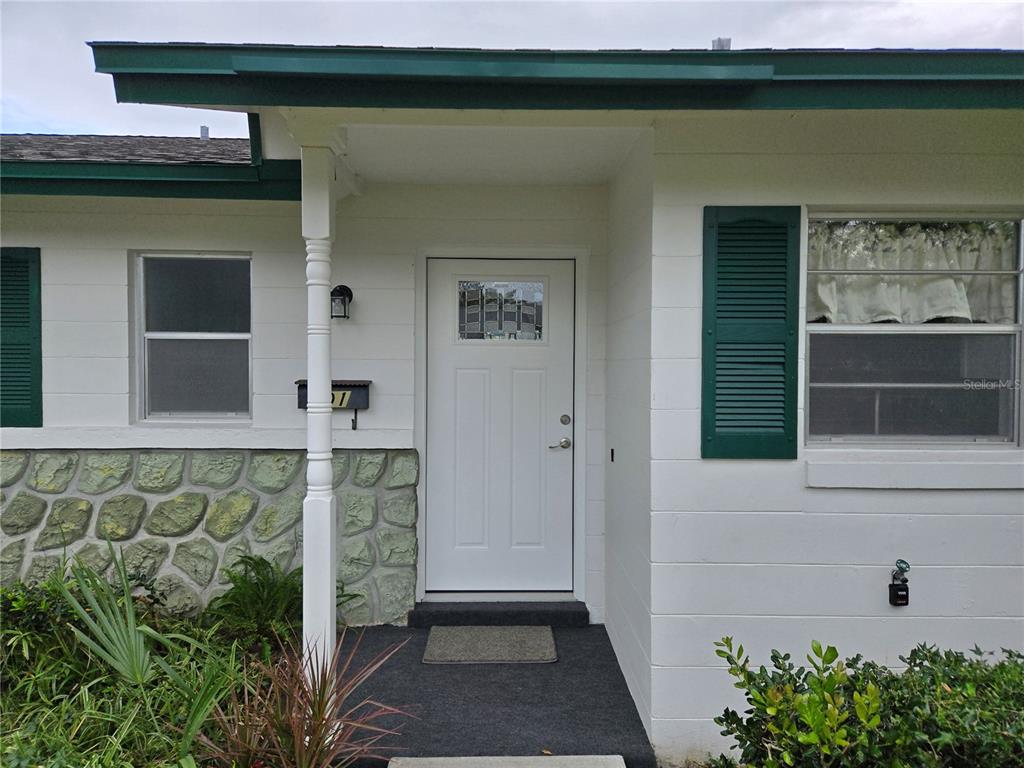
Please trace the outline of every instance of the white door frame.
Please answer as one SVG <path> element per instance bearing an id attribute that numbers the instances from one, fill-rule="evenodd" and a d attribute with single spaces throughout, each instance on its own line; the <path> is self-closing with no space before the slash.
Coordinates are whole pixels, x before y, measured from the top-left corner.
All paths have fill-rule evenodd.
<path id="1" fill-rule="evenodd" d="M 520 259 L 570 260 L 575 262 L 574 373 L 574 436 L 576 448 L 573 457 L 573 596 L 582 602 L 586 601 L 586 558 L 587 374 L 588 349 L 587 310 L 590 253 L 588 248 L 571 246 L 505 247 L 479 247 L 460 246 L 428 248 L 417 253 L 415 273 L 414 445 L 419 454 L 420 470 L 417 490 L 418 502 L 417 532 L 418 546 L 416 598 L 421 601 L 425 598 L 425 568 L 426 564 L 425 517 L 428 513 L 425 464 L 430 460 L 427 454 L 427 258 L 495 260 Z M 499 593 L 502 600 L 542 600 L 556 593 Z M 462 593 L 463 599 L 480 598 L 481 593 Z"/>

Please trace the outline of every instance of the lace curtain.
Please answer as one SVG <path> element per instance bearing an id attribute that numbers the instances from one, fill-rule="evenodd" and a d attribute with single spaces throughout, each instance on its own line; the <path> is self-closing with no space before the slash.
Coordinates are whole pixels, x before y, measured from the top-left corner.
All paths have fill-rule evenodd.
<path id="1" fill-rule="evenodd" d="M 809 228 L 809 270 L 871 271 L 879 274 L 808 274 L 808 321 L 848 324 L 949 322 L 1007 324 L 1016 322 L 1016 276 L 969 274 L 976 270 L 1013 272 L 1017 267 L 1017 236 L 1014 222 L 913 223 L 860 221 L 812 221 Z M 904 275 L 885 274 L 892 270 L 922 270 L 951 272 L 947 274 Z"/>

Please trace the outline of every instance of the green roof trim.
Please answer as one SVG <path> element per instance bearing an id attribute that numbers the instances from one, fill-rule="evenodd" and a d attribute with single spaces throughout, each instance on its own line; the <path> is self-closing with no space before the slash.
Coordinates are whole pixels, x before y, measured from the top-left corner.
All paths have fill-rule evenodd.
<path id="1" fill-rule="evenodd" d="M 1024 109 L 1024 51 L 961 50 L 939 51 L 892 50 L 556 51 L 109 42 L 90 42 L 98 72 L 112 74 L 118 102 L 235 107 L 285 106 L 450 109 L 625 110 L 742 109 Z M 249 113 L 250 165 L 0 161 L 3 194 L 94 195 L 237 199 L 301 200 L 301 173 L 299 161 L 263 159 L 259 114 Z"/>
<path id="2" fill-rule="evenodd" d="M 225 165 L 85 162 L 80 163 L 8 161 L 0 162 L 0 190 L 4 194 L 78 195 L 180 198 L 278 200 L 297 201 L 301 199 L 301 171 L 299 161 L 287 160 L 264 160 L 259 166 L 249 165 L 229 166 Z"/>
<path id="3" fill-rule="evenodd" d="M 0 161 L 0 193 L 26 195 L 64 195 L 175 198 L 301 201 L 301 163 L 296 160 L 267 160 L 263 158 L 260 119 L 258 114 L 248 113 L 250 164 L 203 163 L 183 164 L 179 163 L 22 161 L 18 160 Z"/>
<path id="4" fill-rule="evenodd" d="M 491 63 L 484 61 L 470 61 L 454 67 L 451 62 L 433 61 L 420 62 L 405 60 L 376 62 L 372 60 L 360 61 L 302 56 L 235 56 L 232 61 L 235 74 L 278 75 L 283 74 L 351 77 L 437 79 L 489 79 L 500 76 L 503 80 L 613 82 L 624 80 L 635 82 L 686 82 L 727 81 L 745 82 L 770 81 L 775 70 L 772 66 L 746 65 L 726 66 L 661 63 L 624 65 L 619 63 L 587 62 L 569 62 L 556 65 L 546 62 L 508 62 L 498 74 Z"/>
<path id="5" fill-rule="evenodd" d="M 113 74 L 116 96 L 122 102 L 218 106 L 312 106 L 457 109 L 703 109 L 1024 108 L 1024 51 L 790 50 L 691 51 L 556 51 L 334 47 L 168 43 L 91 42 L 97 72 Z"/>
<path id="6" fill-rule="evenodd" d="M 247 116 L 249 135 L 251 165 L 255 166 L 259 166 L 263 164 L 263 156 L 262 135 L 260 115 L 256 113 L 249 113 Z"/>

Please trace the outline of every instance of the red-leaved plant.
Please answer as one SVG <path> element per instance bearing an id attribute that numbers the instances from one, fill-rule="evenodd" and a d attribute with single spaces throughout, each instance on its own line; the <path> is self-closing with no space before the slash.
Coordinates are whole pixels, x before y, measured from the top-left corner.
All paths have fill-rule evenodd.
<path id="1" fill-rule="evenodd" d="M 200 737 L 205 757 L 225 768 L 322 768 L 347 766 L 362 758 L 385 758 L 380 752 L 395 749 L 379 747 L 378 742 L 385 736 L 398 734 L 396 730 L 377 724 L 381 718 L 406 714 L 397 709 L 356 695 L 356 690 L 405 644 L 392 646 L 360 666 L 356 659 L 362 635 L 345 651 L 343 633 L 329 659 L 312 648 L 307 655 L 293 644 L 278 660 L 252 662 L 246 670 L 240 685 L 213 710 L 211 735 Z"/>

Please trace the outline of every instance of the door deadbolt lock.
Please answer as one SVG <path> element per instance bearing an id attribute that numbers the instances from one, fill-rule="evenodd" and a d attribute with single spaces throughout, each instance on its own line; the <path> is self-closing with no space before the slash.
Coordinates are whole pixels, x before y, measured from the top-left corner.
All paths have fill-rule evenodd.
<path id="1" fill-rule="evenodd" d="M 559 420 L 562 425 L 567 425 L 571 423 L 571 417 L 567 414 L 562 414 Z"/>
<path id="2" fill-rule="evenodd" d="M 561 439 L 558 443 L 548 446 L 552 449 L 558 448 L 567 449 L 571 447 L 572 441 L 567 437 Z"/>

